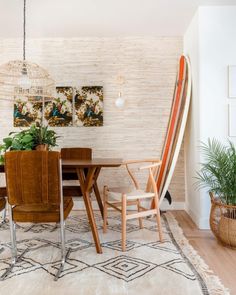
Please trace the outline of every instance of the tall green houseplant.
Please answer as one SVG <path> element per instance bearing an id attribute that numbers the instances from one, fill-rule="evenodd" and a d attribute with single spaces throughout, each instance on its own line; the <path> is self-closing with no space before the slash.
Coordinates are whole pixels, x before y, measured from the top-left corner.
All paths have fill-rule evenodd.
<path id="1" fill-rule="evenodd" d="M 236 149 L 233 143 L 230 140 L 228 145 L 225 145 L 215 139 L 211 140 L 209 139 L 207 143 L 203 143 L 201 146 L 201 150 L 203 154 L 205 161 L 201 165 L 201 170 L 198 172 L 197 181 L 198 186 L 201 187 L 207 188 L 208 191 L 213 193 L 216 197 L 220 198 L 221 202 L 228 205 L 236 205 Z"/>

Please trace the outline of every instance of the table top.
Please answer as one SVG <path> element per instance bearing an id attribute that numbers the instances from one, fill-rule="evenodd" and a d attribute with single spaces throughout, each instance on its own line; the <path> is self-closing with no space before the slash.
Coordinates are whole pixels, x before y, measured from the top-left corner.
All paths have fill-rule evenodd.
<path id="1" fill-rule="evenodd" d="M 122 159 L 118 158 L 95 158 L 91 160 L 86 160 L 68 159 L 62 159 L 62 166 L 65 168 L 72 168 L 72 167 L 76 168 L 80 168 L 99 167 L 118 167 L 122 165 L 123 161 Z"/>
<path id="2" fill-rule="evenodd" d="M 122 159 L 118 158 L 95 158 L 91 160 L 82 160 L 70 159 L 66 159 L 62 160 L 62 166 L 65 168 L 79 168 L 98 167 L 118 167 L 122 165 L 123 161 Z M 4 165 L 0 164 L 0 172 L 4 172 Z"/>

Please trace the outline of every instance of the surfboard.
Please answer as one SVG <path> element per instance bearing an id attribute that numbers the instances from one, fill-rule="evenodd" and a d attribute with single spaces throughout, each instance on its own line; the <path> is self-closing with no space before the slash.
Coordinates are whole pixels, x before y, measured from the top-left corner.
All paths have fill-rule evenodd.
<path id="1" fill-rule="evenodd" d="M 174 171 L 180 150 L 184 134 L 186 124 L 190 101 L 191 93 L 191 72 L 189 59 L 185 56 L 181 56 L 179 62 L 179 67 L 176 82 L 173 100 L 170 115 L 165 141 L 162 153 L 162 164 L 160 168 L 159 172 L 157 176 L 157 187 L 160 197 L 160 205 L 163 200 L 168 190 Z"/>
<path id="2" fill-rule="evenodd" d="M 188 74 L 188 67 L 186 67 L 185 80 L 184 79 L 183 90 L 183 95 L 181 101 L 179 116 L 177 123 L 176 131 L 174 135 L 173 145 L 172 146 L 169 161 L 165 177 L 164 182 L 165 183 L 171 167 L 175 153 L 176 148 L 178 143 L 180 130 L 182 121 L 183 120 L 184 110 L 186 103 L 188 87 L 189 83 Z"/>

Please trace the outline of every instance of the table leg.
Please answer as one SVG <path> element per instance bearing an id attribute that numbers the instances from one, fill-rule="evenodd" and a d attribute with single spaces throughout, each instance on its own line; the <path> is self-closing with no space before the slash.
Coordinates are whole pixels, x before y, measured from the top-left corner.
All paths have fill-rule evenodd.
<path id="1" fill-rule="evenodd" d="M 93 187 L 96 198 L 101 214 L 101 215 L 103 219 L 104 210 L 102 201 L 98 187 L 97 183 L 97 179 L 100 173 L 101 169 L 99 166 L 96 170 L 96 171 L 94 175 L 94 182 Z"/>
<path id="2" fill-rule="evenodd" d="M 87 176 L 85 178 L 84 170 L 82 169 L 77 169 L 77 172 L 80 182 L 81 189 L 87 213 L 89 222 L 91 227 L 92 233 L 96 248 L 97 252 L 98 253 L 102 254 L 102 249 L 100 243 L 99 237 L 97 229 L 94 215 L 90 198 L 90 194 L 89 192 L 91 187 L 93 183 L 94 174 L 96 170 L 96 168 L 92 167 L 93 168 L 89 168 Z"/>

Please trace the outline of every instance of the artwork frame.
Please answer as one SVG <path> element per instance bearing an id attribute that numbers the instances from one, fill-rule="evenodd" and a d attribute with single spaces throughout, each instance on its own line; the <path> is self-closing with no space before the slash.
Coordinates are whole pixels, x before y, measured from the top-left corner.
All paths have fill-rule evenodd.
<path id="1" fill-rule="evenodd" d="M 228 68 L 228 97 L 231 98 L 236 98 L 236 65 L 229 65 Z"/>

